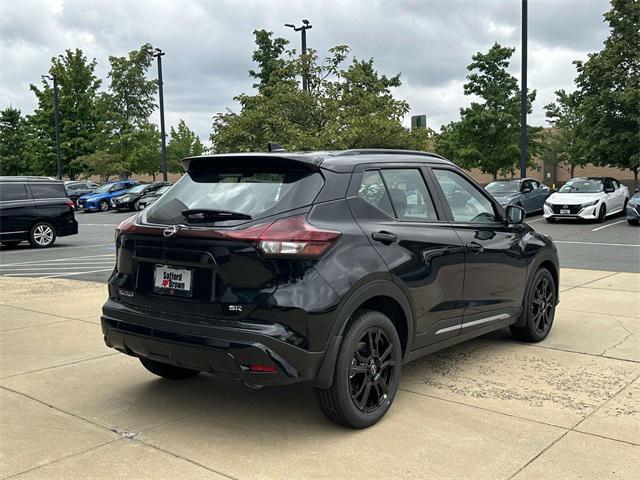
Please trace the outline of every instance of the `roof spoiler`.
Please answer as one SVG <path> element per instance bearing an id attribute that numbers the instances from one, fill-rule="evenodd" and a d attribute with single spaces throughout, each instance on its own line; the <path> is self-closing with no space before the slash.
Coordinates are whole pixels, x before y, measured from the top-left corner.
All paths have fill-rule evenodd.
<path id="1" fill-rule="evenodd" d="M 272 142 L 267 143 L 267 151 L 270 152 L 286 152 L 286 151 L 280 144 Z"/>

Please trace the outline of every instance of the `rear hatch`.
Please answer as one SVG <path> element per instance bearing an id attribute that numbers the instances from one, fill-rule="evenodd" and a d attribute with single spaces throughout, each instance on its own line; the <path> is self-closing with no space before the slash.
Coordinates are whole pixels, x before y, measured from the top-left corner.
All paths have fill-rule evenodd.
<path id="1" fill-rule="evenodd" d="M 288 242 L 291 233 L 300 236 L 300 230 L 311 248 L 321 239 L 313 228 L 305 224 L 303 219 L 325 182 L 318 168 L 310 164 L 289 159 L 246 156 L 228 159 L 214 157 L 191 163 L 188 172 L 168 191 L 137 218 L 121 225 L 118 239 L 117 274 L 112 281 L 121 302 L 135 307 L 200 317 L 225 317 L 231 319 L 243 319 L 259 306 L 268 306 L 269 298 L 280 282 L 290 277 L 289 269 L 295 269 L 297 254 L 311 251 L 307 246 L 296 252 L 294 242 Z M 266 238 L 272 241 L 259 243 Z"/>

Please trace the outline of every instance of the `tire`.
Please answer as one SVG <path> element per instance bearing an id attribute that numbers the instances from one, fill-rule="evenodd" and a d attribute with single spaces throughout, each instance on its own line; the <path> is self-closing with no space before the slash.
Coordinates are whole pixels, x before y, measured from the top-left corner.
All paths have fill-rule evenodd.
<path id="1" fill-rule="evenodd" d="M 108 211 L 110 207 L 109 206 L 109 202 L 105 200 L 101 200 L 98 207 L 99 211 L 104 212 Z"/>
<path id="2" fill-rule="evenodd" d="M 606 220 L 606 207 L 603 203 L 603 205 L 601 205 L 597 219 L 597 222 L 600 223 L 604 223 Z"/>
<path id="3" fill-rule="evenodd" d="M 640 221 L 637 219 L 627 219 L 628 223 L 633 226 L 638 226 L 640 225 Z"/>
<path id="4" fill-rule="evenodd" d="M 29 242 L 33 248 L 46 248 L 50 247 L 55 243 L 56 237 L 56 232 L 54 226 L 47 222 L 37 222 L 31 229 L 29 235 Z"/>
<path id="5" fill-rule="evenodd" d="M 626 197 L 621 211 L 621 215 L 624 216 L 626 215 L 626 210 L 629 199 L 627 198 Z"/>
<path id="6" fill-rule="evenodd" d="M 540 268 L 536 273 L 530 286 L 527 290 L 523 314 L 525 317 L 525 324 L 521 327 L 511 326 L 510 329 L 513 336 L 519 340 L 529 342 L 539 342 L 545 339 L 549 333 L 553 324 L 555 314 L 556 302 L 556 286 L 552 274 L 545 268 Z"/>
<path id="7" fill-rule="evenodd" d="M 358 310 L 352 318 L 344 333 L 341 345 L 338 351 L 332 385 L 328 389 L 314 388 L 315 398 L 322 412 L 331 420 L 340 425 L 353 428 L 366 428 L 378 422 L 389 409 L 396 395 L 400 379 L 400 370 L 402 358 L 401 344 L 395 327 L 388 317 L 380 312 L 368 310 Z"/>
<path id="8" fill-rule="evenodd" d="M 201 373 L 198 371 L 175 366 L 159 362 L 145 358 L 140 358 L 142 365 L 150 372 L 158 376 L 171 380 L 182 380 L 191 378 Z"/>
<path id="9" fill-rule="evenodd" d="M 136 200 L 133 205 L 130 209 L 132 211 L 138 211 L 142 209 L 140 209 L 139 200 Z"/>

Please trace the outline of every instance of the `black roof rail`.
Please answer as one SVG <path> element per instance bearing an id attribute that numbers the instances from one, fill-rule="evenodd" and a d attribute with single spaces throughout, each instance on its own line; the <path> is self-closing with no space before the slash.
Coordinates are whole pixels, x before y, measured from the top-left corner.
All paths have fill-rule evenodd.
<path id="1" fill-rule="evenodd" d="M 378 154 L 408 155 L 415 155 L 439 158 L 440 160 L 445 158 L 437 154 L 428 152 L 411 150 L 393 149 L 349 149 L 336 153 L 335 156 L 365 155 Z"/>

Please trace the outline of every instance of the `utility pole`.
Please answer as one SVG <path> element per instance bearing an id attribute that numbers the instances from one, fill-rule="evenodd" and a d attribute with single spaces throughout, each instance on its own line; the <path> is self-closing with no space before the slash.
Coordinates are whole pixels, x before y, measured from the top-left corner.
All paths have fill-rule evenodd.
<path id="1" fill-rule="evenodd" d="M 527 97 L 527 26 L 528 22 L 527 17 L 528 11 L 527 0 L 522 0 L 522 34 L 521 47 L 522 51 L 521 66 L 521 91 L 520 134 L 520 174 L 521 178 L 526 178 L 527 147 L 527 110 L 528 106 Z"/>
<path id="2" fill-rule="evenodd" d="M 165 128 L 164 109 L 163 90 L 162 67 L 162 57 L 166 54 L 160 49 L 155 47 L 155 53 L 152 55 L 157 59 L 158 73 L 159 101 L 161 135 L 162 161 L 163 181 L 168 181 L 167 153 L 166 148 L 166 139 Z"/>
<path id="3" fill-rule="evenodd" d="M 57 170 L 57 178 L 62 179 L 61 151 L 60 144 L 60 137 L 58 96 L 58 85 L 56 76 L 52 74 L 53 75 L 42 75 L 42 78 L 46 78 L 53 81 L 53 98 L 54 116 L 55 136 L 56 148 Z"/>
<path id="4" fill-rule="evenodd" d="M 302 54 L 303 58 L 307 53 L 306 34 L 306 30 L 313 28 L 308 19 L 303 19 L 302 21 L 303 25 L 299 27 L 295 27 L 295 25 L 291 24 L 285 24 L 286 27 L 293 28 L 295 32 L 301 31 Z M 302 76 L 302 81 L 303 91 L 308 91 L 308 82 L 306 68 Z"/>

